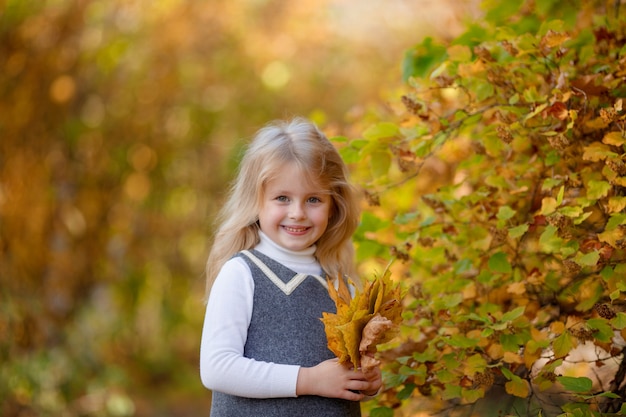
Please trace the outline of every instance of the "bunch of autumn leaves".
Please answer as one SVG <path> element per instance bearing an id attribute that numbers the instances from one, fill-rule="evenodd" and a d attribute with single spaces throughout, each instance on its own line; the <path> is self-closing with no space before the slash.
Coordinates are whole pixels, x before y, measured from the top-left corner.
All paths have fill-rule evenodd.
<path id="1" fill-rule="evenodd" d="M 389 269 L 383 275 L 365 283 L 362 291 L 357 290 L 353 298 L 343 277 L 339 276 L 337 288 L 329 281 L 329 293 L 336 305 L 336 314 L 330 313 L 323 313 L 322 321 L 324 325 L 328 343 L 328 347 L 338 358 L 340 363 L 347 364 L 366 371 L 376 366 L 380 363 L 375 357 L 378 345 L 391 341 L 399 332 L 402 309 L 402 297 L 400 287 L 391 280 Z"/>

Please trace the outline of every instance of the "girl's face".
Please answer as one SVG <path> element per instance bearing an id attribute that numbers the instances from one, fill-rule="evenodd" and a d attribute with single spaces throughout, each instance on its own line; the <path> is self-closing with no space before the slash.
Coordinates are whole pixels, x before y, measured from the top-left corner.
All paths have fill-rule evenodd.
<path id="1" fill-rule="evenodd" d="M 326 230 L 331 212 L 331 198 L 328 191 L 312 184 L 295 164 L 291 163 L 284 166 L 275 178 L 266 184 L 259 217 L 260 229 L 275 243 L 288 250 L 297 251 L 305 249 L 316 243 Z"/>

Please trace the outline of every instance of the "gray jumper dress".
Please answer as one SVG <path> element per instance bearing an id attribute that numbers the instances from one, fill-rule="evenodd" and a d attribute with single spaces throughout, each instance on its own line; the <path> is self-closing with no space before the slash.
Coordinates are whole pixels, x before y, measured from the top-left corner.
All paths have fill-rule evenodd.
<path id="1" fill-rule="evenodd" d="M 335 304 L 330 298 L 324 281 L 311 275 L 299 274 L 256 250 L 239 252 L 236 256 L 242 257 L 250 267 L 254 283 L 253 310 L 246 343 L 244 349 L 244 356 L 260 361 L 311 367 L 325 360 L 333 358 L 334 354 L 328 349 L 323 324 L 320 319 L 323 312 L 336 312 Z M 276 398 L 260 399 L 240 397 L 213 391 L 210 417 L 361 417 L 360 403 L 351 401 L 313 396 L 301 396 L 294 398 Z"/>

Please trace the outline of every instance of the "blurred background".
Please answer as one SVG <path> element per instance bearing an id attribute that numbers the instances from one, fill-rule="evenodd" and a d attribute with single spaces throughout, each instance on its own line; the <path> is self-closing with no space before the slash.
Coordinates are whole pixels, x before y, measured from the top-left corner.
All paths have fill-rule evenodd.
<path id="1" fill-rule="evenodd" d="M 401 64 L 404 51 L 427 36 L 450 39 L 460 33 L 466 19 L 479 19 L 478 0 L 303 0 L 299 1 L 261 0 L 205 1 L 159 0 L 0 0 L 0 416 L 207 416 L 211 394 L 201 386 L 198 374 L 199 341 L 204 312 L 204 264 L 210 244 L 212 219 L 237 163 L 238 150 L 257 129 L 272 119 L 303 115 L 315 120 L 329 136 L 358 137 L 370 114 L 386 112 L 386 101 L 401 84 Z"/>

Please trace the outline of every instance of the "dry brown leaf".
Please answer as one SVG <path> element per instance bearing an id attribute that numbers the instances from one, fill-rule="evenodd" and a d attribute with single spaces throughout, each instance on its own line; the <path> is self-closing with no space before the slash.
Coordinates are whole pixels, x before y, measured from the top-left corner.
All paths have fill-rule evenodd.
<path id="1" fill-rule="evenodd" d="M 380 315 L 378 312 L 374 317 L 371 318 L 362 331 L 362 337 L 359 346 L 359 351 L 361 358 L 361 369 L 366 372 L 372 369 L 373 367 L 378 366 L 379 362 L 374 356 L 377 350 L 377 345 L 384 341 L 386 333 L 394 328 L 394 323 L 389 319 Z"/>

